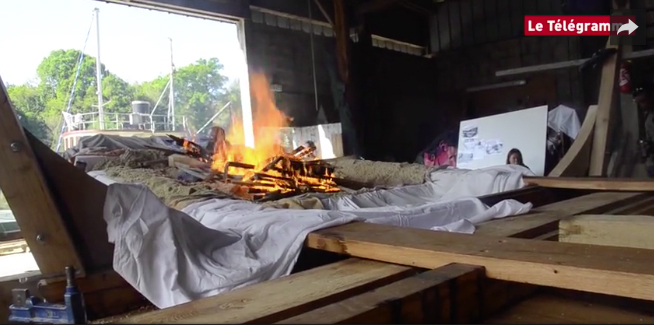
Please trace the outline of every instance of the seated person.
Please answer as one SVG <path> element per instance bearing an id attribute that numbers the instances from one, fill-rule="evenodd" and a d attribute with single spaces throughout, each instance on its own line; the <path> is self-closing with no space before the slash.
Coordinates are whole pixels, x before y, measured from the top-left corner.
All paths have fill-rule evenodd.
<path id="1" fill-rule="evenodd" d="M 516 148 L 512 148 L 508 153 L 506 161 L 506 164 L 519 165 L 529 169 L 523 162 L 523 158 L 521 152 Z"/>

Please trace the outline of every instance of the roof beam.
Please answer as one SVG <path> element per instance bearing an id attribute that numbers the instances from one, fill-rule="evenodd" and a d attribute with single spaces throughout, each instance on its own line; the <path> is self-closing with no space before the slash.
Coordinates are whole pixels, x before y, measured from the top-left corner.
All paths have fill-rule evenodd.
<path id="1" fill-rule="evenodd" d="M 585 63 L 589 58 L 584 59 L 578 59 L 574 60 L 538 65 L 502 70 L 496 71 L 495 76 L 497 77 L 518 75 L 523 74 L 545 72 L 562 69 L 578 67 Z M 637 51 L 624 54 L 621 60 L 628 60 L 646 58 L 654 56 L 654 49 L 649 49 L 647 50 Z"/>
<path id="2" fill-rule="evenodd" d="M 401 2 L 403 0 L 370 0 L 358 6 L 357 10 L 356 10 L 358 14 L 365 14 L 386 9 L 397 3 Z"/>

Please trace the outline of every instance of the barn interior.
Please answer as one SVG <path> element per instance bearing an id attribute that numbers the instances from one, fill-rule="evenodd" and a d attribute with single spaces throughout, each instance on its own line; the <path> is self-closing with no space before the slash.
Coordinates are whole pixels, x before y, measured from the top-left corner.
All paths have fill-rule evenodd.
<path id="1" fill-rule="evenodd" d="M 654 226 L 654 195 L 642 149 L 645 119 L 621 79 L 625 70 L 630 86 L 652 79 L 654 35 L 644 23 L 640 28 L 648 37 L 645 45 L 632 45 L 600 36 L 524 36 L 526 15 L 612 15 L 631 9 L 654 21 L 653 1 L 513 0 L 103 0 L 110 3 L 236 23 L 248 70 L 239 132 L 243 145 L 203 147 L 182 136 L 171 135 L 166 141 L 132 140 L 105 132 L 75 143 L 65 153 L 54 152 L 21 126 L 3 83 L 0 99 L 0 185 L 20 229 L 0 235 L 0 253 L 29 250 L 40 270 L 0 278 L 0 321 L 50 323 L 460 323 L 650 323 L 654 321 L 654 273 L 649 266 L 654 247 L 649 228 Z M 539 108 L 542 113 L 542 167 L 509 164 L 508 146 L 499 145 L 502 163 L 482 168 L 461 166 L 461 140 L 487 118 L 499 124 L 507 116 Z M 329 141 L 304 138 L 280 152 L 264 129 L 283 127 L 328 135 Z M 549 147 L 548 114 L 560 108 L 576 117 L 575 135 L 564 139 L 562 129 L 553 132 L 561 141 Z M 454 134 L 459 150 L 440 163 L 428 163 L 431 153 Z M 519 118 L 497 128 L 523 130 Z M 212 130 L 212 140 L 226 143 L 223 129 Z M 108 149 L 107 140 L 121 145 Z"/>

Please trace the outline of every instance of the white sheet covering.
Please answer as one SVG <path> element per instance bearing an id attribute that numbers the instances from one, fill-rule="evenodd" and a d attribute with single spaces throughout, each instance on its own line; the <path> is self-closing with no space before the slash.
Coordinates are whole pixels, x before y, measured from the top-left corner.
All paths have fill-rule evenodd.
<path id="1" fill-rule="evenodd" d="M 287 275 L 291 272 L 306 236 L 309 232 L 350 222 L 355 220 L 408 227 L 468 233 L 474 232 L 474 224 L 489 220 L 528 212 L 532 204 L 522 204 L 514 200 L 505 200 L 490 208 L 472 196 L 516 189 L 524 185 L 520 176 L 527 170 L 518 166 L 499 166 L 475 171 L 449 170 L 432 174 L 430 182 L 420 185 L 357 194 L 336 199 L 326 199 L 330 210 L 294 210 L 266 208 L 250 202 L 224 199 L 214 199 L 190 205 L 181 212 L 167 207 L 145 186 L 116 183 L 109 185 L 105 206 L 104 217 L 108 225 L 109 240 L 115 244 L 114 269 L 160 309 L 245 286 Z"/>

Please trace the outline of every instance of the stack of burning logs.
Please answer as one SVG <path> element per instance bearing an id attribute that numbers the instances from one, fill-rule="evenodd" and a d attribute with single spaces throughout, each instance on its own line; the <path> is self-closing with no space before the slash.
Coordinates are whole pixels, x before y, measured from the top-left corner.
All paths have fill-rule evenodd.
<path id="1" fill-rule="evenodd" d="M 226 152 L 231 146 L 224 138 L 224 131 L 220 129 L 213 132 L 213 141 L 207 147 L 213 147 L 213 153 L 191 141 L 172 136 L 170 136 L 176 143 L 184 148 L 184 154 L 212 166 L 211 172 L 203 181 L 222 182 L 244 187 L 249 197 L 258 202 L 280 199 L 306 193 L 324 193 L 339 192 L 340 189 L 332 176 L 334 169 L 331 165 L 322 160 L 312 159 L 317 148 L 313 142 L 308 142 L 289 153 L 285 152 L 269 158 L 256 165 L 239 161 L 239 157 L 235 157 L 234 161 L 229 161 L 225 158 L 230 157 Z"/>

